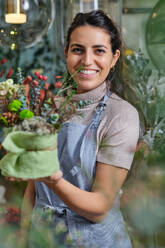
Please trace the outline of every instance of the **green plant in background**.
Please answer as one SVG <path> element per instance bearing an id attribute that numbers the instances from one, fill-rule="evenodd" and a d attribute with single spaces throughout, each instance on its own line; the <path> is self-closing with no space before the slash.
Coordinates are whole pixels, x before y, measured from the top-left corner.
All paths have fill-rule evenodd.
<path id="1" fill-rule="evenodd" d="M 141 141 L 138 147 L 138 149 L 135 155 L 134 166 L 139 168 L 136 179 L 133 177 L 130 181 L 131 188 L 129 188 L 129 181 L 128 186 L 127 198 L 125 198 L 125 211 L 132 228 L 131 230 L 133 239 L 134 247 L 137 248 L 162 248 L 165 244 L 163 233 L 165 226 L 165 216 L 164 212 L 165 200 L 165 172 L 164 168 L 165 158 L 165 110 L 165 72 L 156 70 L 150 68 L 148 59 L 146 59 L 141 51 L 137 52 L 133 52 L 125 57 L 124 80 L 124 90 L 126 99 L 132 103 L 139 111 L 141 122 Z M 140 243 L 136 242 L 140 239 Z"/>
<path id="2" fill-rule="evenodd" d="M 162 157 L 162 152 L 161 150 L 162 146 L 165 142 L 165 111 L 164 113 L 165 105 L 165 71 L 159 71 L 149 68 L 149 60 L 144 57 L 143 53 L 140 50 L 138 53 L 134 52 L 132 56 L 126 56 L 125 60 L 127 67 L 127 75 L 125 79 L 125 83 L 124 87 L 125 97 L 136 106 L 139 111 L 141 119 L 141 124 L 142 130 L 144 134 L 143 138 L 144 142 L 149 146 L 150 152 L 154 150 L 158 156 L 160 152 Z"/>

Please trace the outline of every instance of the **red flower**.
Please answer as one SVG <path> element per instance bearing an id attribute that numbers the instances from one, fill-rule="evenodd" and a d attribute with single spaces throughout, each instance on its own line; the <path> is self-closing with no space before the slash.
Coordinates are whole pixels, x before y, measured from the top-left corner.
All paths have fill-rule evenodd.
<path id="1" fill-rule="evenodd" d="M 36 80 L 33 81 L 33 86 L 37 86 L 39 82 Z"/>
<path id="2" fill-rule="evenodd" d="M 19 224 L 20 220 L 20 209 L 15 207 L 6 207 L 6 212 L 7 210 L 6 217 L 7 218 L 5 218 L 8 223 L 10 223 Z"/>
<path id="3" fill-rule="evenodd" d="M 34 75 L 37 77 L 41 76 L 40 75 L 40 73 L 36 71 L 35 73 L 34 71 Z"/>
<path id="4" fill-rule="evenodd" d="M 30 82 L 26 79 L 24 79 L 23 84 L 25 85 L 29 83 Z"/>
<path id="5" fill-rule="evenodd" d="M 44 76 L 43 74 L 42 79 L 42 80 L 47 81 L 47 76 Z"/>
<path id="6" fill-rule="evenodd" d="M 33 77 L 29 75 L 30 76 L 26 76 L 28 77 L 24 80 L 28 80 L 26 81 L 30 82 L 34 79 L 31 78 Z"/>
<path id="7" fill-rule="evenodd" d="M 41 75 L 40 75 L 37 77 L 41 80 L 43 80 L 43 76 Z"/>
<path id="8" fill-rule="evenodd" d="M 7 75 L 7 78 L 10 78 L 11 77 L 13 73 L 13 69 L 11 68 L 10 67 Z"/>
<path id="9" fill-rule="evenodd" d="M 62 86 L 62 82 L 60 81 L 56 82 L 54 84 L 55 89 L 56 88 L 61 88 Z"/>
<path id="10" fill-rule="evenodd" d="M 5 57 L 4 59 L 0 60 L 0 62 L 1 64 L 5 64 L 7 60 Z"/>

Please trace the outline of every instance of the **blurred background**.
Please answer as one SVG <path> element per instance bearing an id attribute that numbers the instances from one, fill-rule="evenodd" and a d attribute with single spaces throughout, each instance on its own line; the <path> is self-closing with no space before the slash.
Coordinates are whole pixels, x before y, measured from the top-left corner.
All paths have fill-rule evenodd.
<path id="1" fill-rule="evenodd" d="M 140 49 L 156 68 L 163 69 L 164 63 L 164 9 L 165 9 L 163 0 L 147 0 L 143 1 L 141 0 L 19 0 L 22 4 L 22 8 L 27 18 L 25 23 L 5 23 L 5 16 L 7 12 L 6 6 L 7 4 L 12 5 L 16 0 L 0 0 L 0 55 L 2 59 L 4 57 L 9 59 L 13 69 L 19 66 L 23 67 L 26 72 L 38 68 L 38 69 L 43 68 L 48 75 L 51 83 L 52 81 L 52 75 L 65 71 L 65 66 L 63 49 L 65 41 L 65 35 L 71 21 L 75 14 L 81 11 L 88 11 L 99 8 L 103 10 L 114 19 L 121 29 L 125 43 L 127 48 L 137 51 Z"/>
<path id="2" fill-rule="evenodd" d="M 47 0 L 0 0 L 0 82 L 10 77 L 15 78 L 17 68 L 21 67 L 25 77 L 35 71 L 42 73 L 48 77 L 48 83 L 52 85 L 56 82 L 58 75 L 62 75 L 65 71 L 64 49 L 66 32 L 72 20 L 76 13 L 96 9 L 102 9 L 116 22 L 121 30 L 125 45 L 124 54 L 123 81 L 124 97 L 134 105 L 139 111 L 141 122 L 141 136 L 132 168 L 131 175 L 126 184 L 123 190 L 121 205 L 125 218 L 126 224 L 132 240 L 134 248 L 165 248 L 165 152 L 165 59 L 165 0 L 159 0 Z M 18 182 L 6 182 L 1 175 L 0 182 L 0 193 L 1 215 L 0 221 L 2 230 L 0 238 L 2 244 L 4 241 L 4 223 L 9 228 L 8 235 L 8 246 L 3 245 L 2 247 L 14 247 L 14 238 L 13 234 L 19 229 L 19 209 L 21 205 L 22 197 L 26 184 Z M 14 9 L 16 16 L 11 16 Z M 3 156 L 3 150 L 1 150 L 1 156 Z M 18 2 L 20 7 L 17 6 Z"/>

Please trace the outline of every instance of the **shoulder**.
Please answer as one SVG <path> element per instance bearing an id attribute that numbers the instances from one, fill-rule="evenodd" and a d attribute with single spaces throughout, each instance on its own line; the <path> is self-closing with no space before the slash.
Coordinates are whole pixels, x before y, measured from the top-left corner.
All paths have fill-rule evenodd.
<path id="1" fill-rule="evenodd" d="M 139 132 L 139 116 L 137 111 L 135 107 L 115 94 L 113 93 L 110 97 L 107 102 L 107 105 L 103 114 L 103 116 L 98 130 L 100 138 L 107 136 L 105 135 L 112 136 L 117 134 L 126 133 L 131 133 L 131 131 L 137 133 Z"/>
<path id="2" fill-rule="evenodd" d="M 114 93 L 112 93 L 112 94 L 108 100 L 107 103 L 106 113 L 107 115 L 110 119 L 115 118 L 125 120 L 134 119 L 138 120 L 139 118 L 138 112 L 135 107 L 125 100 L 118 96 Z"/>

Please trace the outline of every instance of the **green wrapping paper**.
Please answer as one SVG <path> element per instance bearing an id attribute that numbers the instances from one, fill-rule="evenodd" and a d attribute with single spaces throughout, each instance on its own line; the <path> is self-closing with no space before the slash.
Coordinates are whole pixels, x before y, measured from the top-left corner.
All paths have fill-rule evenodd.
<path id="1" fill-rule="evenodd" d="M 54 172 L 59 171 L 59 165 L 57 151 L 57 134 L 45 135 L 38 135 L 34 133 L 19 131 L 13 131 L 8 133 L 2 144 L 3 148 L 8 152 L 0 161 L 0 167 L 2 175 L 12 177 L 33 179 L 50 176 Z"/>

